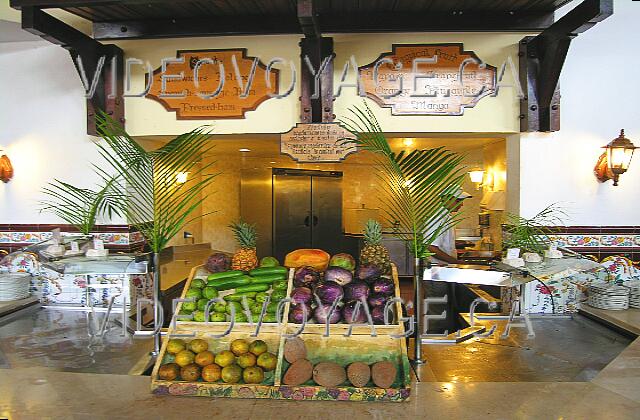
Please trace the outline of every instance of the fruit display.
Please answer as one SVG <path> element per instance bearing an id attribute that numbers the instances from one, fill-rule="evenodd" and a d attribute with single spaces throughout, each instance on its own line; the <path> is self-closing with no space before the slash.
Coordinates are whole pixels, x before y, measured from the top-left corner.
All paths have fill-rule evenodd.
<path id="1" fill-rule="evenodd" d="M 205 267 L 209 272 L 214 273 L 221 272 L 229 270 L 231 265 L 231 261 L 228 255 L 220 252 L 217 252 L 210 255 L 207 259 L 205 263 Z"/>
<path id="2" fill-rule="evenodd" d="M 310 267 L 318 271 L 325 271 L 330 261 L 330 255 L 324 251 L 319 249 L 298 249 L 287 254 L 283 265 L 290 268 Z"/>
<path id="3" fill-rule="evenodd" d="M 348 254 L 341 253 L 336 255 L 329 260 L 328 267 L 323 273 L 310 266 L 302 266 L 297 268 L 293 275 L 293 287 L 290 294 L 292 302 L 289 309 L 288 321 L 297 324 L 303 323 L 332 324 L 342 323 L 351 324 L 362 324 L 368 322 L 367 314 L 361 302 L 365 302 L 373 324 L 386 324 L 384 314 L 386 302 L 396 294 L 396 283 L 381 271 L 378 267 L 369 265 L 356 267 L 354 259 Z"/>
<path id="4" fill-rule="evenodd" d="M 187 342 L 181 339 L 170 339 L 166 347 L 166 355 L 157 372 L 158 379 L 168 381 L 179 381 L 236 384 L 260 384 L 266 381 L 273 384 L 273 375 L 278 359 L 276 354 L 270 352 L 267 343 L 262 340 L 255 340 L 251 341 L 241 338 L 233 339 L 226 350 L 221 350 L 214 354 L 206 340 L 197 338 Z"/>
<path id="5" fill-rule="evenodd" d="M 359 264 L 351 255 L 342 253 L 331 256 L 321 250 L 298 250 L 288 254 L 283 266 L 273 257 L 258 258 L 255 252 L 255 228 L 240 221 L 233 227 L 241 249 L 232 257 L 216 253 L 211 255 L 203 265 L 193 269 L 181 297 L 193 300 L 178 304 L 176 323 L 169 327 L 169 334 L 194 333 L 190 338 L 171 338 L 163 346 L 152 375 L 151 387 L 154 394 L 211 397 L 291 399 L 296 400 L 405 401 L 410 393 L 410 371 L 405 340 L 392 337 L 405 331 L 402 323 L 376 326 L 377 336 L 372 336 L 370 327 L 355 325 L 368 323 L 367 308 L 374 324 L 384 324 L 385 306 L 398 290 L 397 277 L 385 273 L 379 263 Z M 301 322 L 308 323 L 298 337 L 290 338 L 283 334 L 298 331 Z M 280 306 L 282 318 L 281 323 L 276 323 L 276 312 Z M 390 316 L 402 310 L 395 301 Z M 267 325 L 258 332 L 256 324 L 261 321 Z M 291 303 L 282 302 L 288 296 Z M 236 324 L 229 329 L 232 319 Z"/>
<path id="6" fill-rule="evenodd" d="M 258 266 L 258 260 L 256 252 L 256 246 L 257 234 L 255 226 L 242 221 L 235 223 L 233 223 L 229 226 L 232 230 L 240 249 L 233 254 L 231 265 L 232 270 L 248 271 Z"/>
<path id="7" fill-rule="evenodd" d="M 283 384 L 296 386 L 313 383 L 326 388 L 333 388 L 350 385 L 359 388 L 369 387 L 390 388 L 398 379 L 398 370 L 395 364 L 387 360 L 376 361 L 370 365 L 362 361 L 352 361 L 344 365 L 332 360 L 323 360 L 313 364 L 307 357 L 308 353 L 305 342 L 297 337 L 285 341 L 283 350 L 285 359 L 289 364 L 281 379 Z"/>
<path id="8" fill-rule="evenodd" d="M 391 262 L 388 250 L 381 244 L 382 236 L 382 229 L 380 223 L 370 218 L 365 224 L 364 235 L 364 245 L 360 253 L 359 260 L 361 265 L 366 266 L 372 266 L 378 268 L 382 274 L 389 274 L 391 271 Z"/>
<path id="9" fill-rule="evenodd" d="M 180 316 L 191 315 L 193 322 L 230 322 L 233 317 L 235 323 L 253 322 L 277 323 L 276 314 L 279 302 L 286 297 L 288 286 L 287 278 L 288 274 L 287 269 L 279 265 L 278 260 L 272 257 L 262 258 L 267 265 L 251 269 L 247 271 L 237 270 L 228 270 L 195 276 L 187 285 L 184 294 L 184 298 L 193 299 L 193 302 L 182 302 L 179 311 Z M 182 318 L 177 321 L 181 323 L 189 322 L 186 318 Z M 208 306 L 209 319 L 205 319 Z"/>

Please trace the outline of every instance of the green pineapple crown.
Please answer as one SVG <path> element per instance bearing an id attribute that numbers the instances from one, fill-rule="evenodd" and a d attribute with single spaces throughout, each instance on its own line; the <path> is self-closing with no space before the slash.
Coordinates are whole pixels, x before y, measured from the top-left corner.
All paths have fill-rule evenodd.
<path id="1" fill-rule="evenodd" d="M 364 234 L 364 240 L 368 243 L 375 245 L 379 245 L 381 241 L 382 237 L 382 230 L 381 226 L 379 222 L 373 219 L 368 219 L 365 225 Z"/>
<path id="2" fill-rule="evenodd" d="M 257 234 L 255 225 L 250 224 L 241 220 L 236 223 L 231 223 L 229 226 L 232 230 L 236 240 L 239 244 L 241 248 L 255 248 L 256 244 Z"/>

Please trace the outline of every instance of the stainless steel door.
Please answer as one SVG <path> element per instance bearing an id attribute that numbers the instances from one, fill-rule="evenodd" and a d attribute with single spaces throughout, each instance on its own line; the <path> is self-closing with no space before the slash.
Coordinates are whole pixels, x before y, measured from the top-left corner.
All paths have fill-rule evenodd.
<path id="1" fill-rule="evenodd" d="M 312 240 L 313 248 L 317 248 L 322 249 L 332 255 L 342 251 L 342 178 L 341 176 L 329 175 L 312 176 L 311 195 L 312 211 L 311 218 Z"/>
<path id="2" fill-rule="evenodd" d="M 273 236 L 274 248 L 274 256 L 282 263 L 286 254 L 296 249 L 312 247 L 311 236 L 311 176 L 291 175 L 284 173 L 273 175 L 273 193 L 274 197 L 273 204 L 274 232 Z"/>

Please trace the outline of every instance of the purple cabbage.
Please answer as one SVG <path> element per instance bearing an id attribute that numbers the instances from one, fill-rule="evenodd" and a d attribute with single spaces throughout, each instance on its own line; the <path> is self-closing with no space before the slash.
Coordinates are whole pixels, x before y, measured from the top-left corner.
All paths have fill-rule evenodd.
<path id="1" fill-rule="evenodd" d="M 291 305 L 289 313 L 289 321 L 295 323 L 299 324 L 303 323 L 305 316 L 304 311 L 306 307 L 306 317 L 307 321 L 311 319 L 312 315 L 312 310 L 310 305 L 305 303 Z"/>
<path id="2" fill-rule="evenodd" d="M 331 281 L 325 282 L 318 284 L 315 288 L 314 292 L 322 303 L 326 303 L 331 304 L 336 300 L 341 300 L 344 294 L 343 289 L 339 284 Z"/>
<path id="3" fill-rule="evenodd" d="M 366 265 L 358 267 L 356 274 L 357 278 L 361 280 L 368 280 L 378 278 L 382 273 L 378 267 L 370 265 Z"/>
<path id="4" fill-rule="evenodd" d="M 331 308 L 332 304 L 322 304 L 317 307 L 314 311 L 314 319 L 317 323 L 322 324 L 327 324 L 327 317 Z M 336 307 L 334 311 L 331 315 L 329 319 L 329 324 L 334 324 L 340 322 L 341 318 L 341 312 L 339 307 Z"/>
<path id="5" fill-rule="evenodd" d="M 379 306 L 383 306 L 386 304 L 388 297 L 383 294 L 379 293 L 371 293 L 368 298 L 368 302 L 370 306 L 370 307 L 374 308 Z"/>
<path id="6" fill-rule="evenodd" d="M 371 311 L 371 316 L 374 324 L 384 324 L 384 314 L 385 306 L 375 306 Z"/>
<path id="7" fill-rule="evenodd" d="M 358 304 L 358 300 L 346 303 L 342 310 L 342 316 L 344 321 L 349 324 L 356 323 L 365 323 L 367 319 L 365 311 L 366 309 L 361 305 L 356 315 L 355 320 L 353 317 L 356 305 Z"/>
<path id="8" fill-rule="evenodd" d="M 325 281 L 331 281 L 343 286 L 349 283 L 353 280 L 353 276 L 350 271 L 340 267 L 329 267 L 325 272 L 324 277 Z"/>
<path id="9" fill-rule="evenodd" d="M 311 267 L 300 267 L 295 271 L 294 276 L 293 282 L 295 287 L 311 287 L 318 282 L 320 278 L 320 274 L 316 270 Z"/>
<path id="10" fill-rule="evenodd" d="M 371 286 L 372 292 L 382 294 L 386 296 L 392 296 L 395 291 L 395 286 L 392 280 L 382 277 L 374 280 Z"/>
<path id="11" fill-rule="evenodd" d="M 345 301 L 360 300 L 363 296 L 366 300 L 369 294 L 369 285 L 362 281 L 354 281 L 344 286 L 344 297 Z"/>
<path id="12" fill-rule="evenodd" d="M 291 293 L 291 298 L 293 302 L 297 304 L 302 303 L 310 304 L 312 297 L 312 293 L 311 289 L 307 287 L 302 286 L 300 287 L 296 287 Z"/>
<path id="13" fill-rule="evenodd" d="M 223 253 L 213 253 L 206 259 L 205 266 L 208 271 L 212 273 L 223 272 L 229 270 L 231 264 L 231 260 L 229 256 Z"/>

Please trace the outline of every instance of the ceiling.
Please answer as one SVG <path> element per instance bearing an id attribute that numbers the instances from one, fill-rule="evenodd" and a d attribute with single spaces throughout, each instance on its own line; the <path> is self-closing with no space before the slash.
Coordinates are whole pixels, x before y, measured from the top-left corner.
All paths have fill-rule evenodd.
<path id="1" fill-rule="evenodd" d="M 10 0 L 11 6 L 16 9 L 26 6 L 50 10 L 57 8 L 85 19 L 93 23 L 93 36 L 97 39 L 138 39 L 172 37 L 274 34 L 295 34 L 395 32 L 472 31 L 536 32 L 547 28 L 554 20 L 554 11 L 572 0 L 241 0 L 62 0 Z"/>
<path id="2" fill-rule="evenodd" d="M 215 156 L 228 156 L 240 158 L 269 158 L 275 160 L 288 158 L 280 154 L 279 134 L 256 134 L 254 135 L 233 135 L 211 136 L 216 145 L 211 154 Z M 454 152 L 463 154 L 483 147 L 489 144 L 504 141 L 504 137 L 437 137 L 397 137 L 389 138 L 389 143 L 393 149 L 398 151 L 404 149 L 419 148 L 423 149 L 439 147 L 444 147 Z M 145 149 L 152 150 L 160 147 L 171 140 L 174 136 L 140 136 L 135 138 Z M 367 154 L 360 153 L 349 157 L 349 163 L 360 164 L 367 164 L 371 162 Z M 240 152 L 239 148 L 248 148 L 251 152 Z M 405 140 L 412 141 L 405 144 Z"/>

